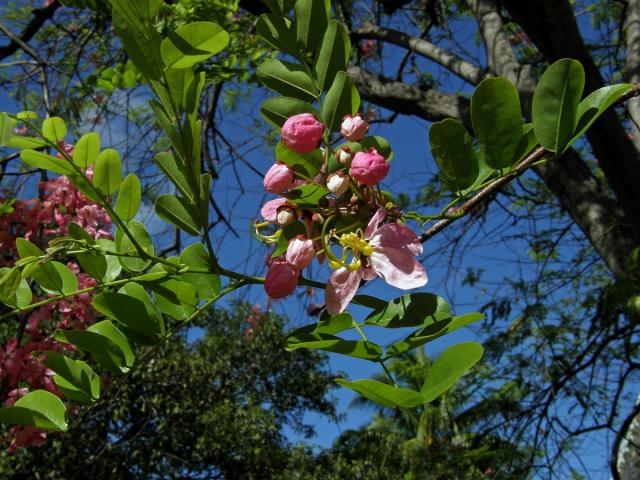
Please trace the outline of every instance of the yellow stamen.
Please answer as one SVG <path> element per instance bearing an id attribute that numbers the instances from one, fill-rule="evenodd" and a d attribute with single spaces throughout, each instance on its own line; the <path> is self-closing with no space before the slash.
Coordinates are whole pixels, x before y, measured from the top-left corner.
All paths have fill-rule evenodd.
<path id="1" fill-rule="evenodd" d="M 370 256 L 373 252 L 373 248 L 367 243 L 361 230 L 359 230 L 355 233 L 343 234 L 340 238 L 340 243 L 343 248 L 350 248 L 354 253 L 358 252 L 366 256 Z"/>

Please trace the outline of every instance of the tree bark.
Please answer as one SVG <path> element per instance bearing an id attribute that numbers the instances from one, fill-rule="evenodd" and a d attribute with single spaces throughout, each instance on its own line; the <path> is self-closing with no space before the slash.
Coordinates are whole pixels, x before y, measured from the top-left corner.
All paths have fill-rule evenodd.
<path id="1" fill-rule="evenodd" d="M 585 87 L 585 95 L 605 85 L 602 76 L 587 48 L 580 33 L 572 7 L 568 0 L 501 0 L 501 4 L 526 33 L 549 63 L 565 57 L 573 58 L 581 62 L 585 69 L 586 78 Z M 637 240 L 640 239 L 640 165 L 640 151 L 636 149 L 628 133 L 613 111 L 602 116 L 587 132 L 587 138 L 611 187 L 631 222 Z"/>

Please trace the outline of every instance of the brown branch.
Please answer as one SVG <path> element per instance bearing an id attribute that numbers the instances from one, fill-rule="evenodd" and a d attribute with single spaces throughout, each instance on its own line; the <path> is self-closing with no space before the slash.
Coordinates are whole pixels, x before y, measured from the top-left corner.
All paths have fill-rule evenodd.
<path id="1" fill-rule="evenodd" d="M 369 38 L 381 40 L 404 48 L 441 65 L 468 82 L 474 85 L 478 83 L 487 75 L 483 69 L 443 48 L 421 38 L 409 35 L 403 32 L 374 25 L 370 23 L 366 23 L 360 28 L 352 32 L 352 37 L 356 40 L 363 38 Z"/>
<path id="2" fill-rule="evenodd" d="M 33 17 L 31 20 L 19 35 L 17 35 L 19 41 L 13 38 L 10 38 L 11 41 L 6 45 L 0 47 L 0 61 L 11 55 L 21 48 L 35 35 L 46 22 L 48 20 L 52 18 L 56 10 L 61 7 L 60 3 L 56 0 L 49 5 L 45 7 L 34 9 L 32 11 Z"/>

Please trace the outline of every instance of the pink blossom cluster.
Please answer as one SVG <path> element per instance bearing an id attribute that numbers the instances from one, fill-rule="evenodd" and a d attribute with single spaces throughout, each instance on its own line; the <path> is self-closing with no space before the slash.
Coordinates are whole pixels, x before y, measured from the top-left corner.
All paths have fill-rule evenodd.
<path id="1" fill-rule="evenodd" d="M 44 389 L 61 396 L 52 378 L 54 373 L 43 364 L 48 351 L 73 351 L 73 347 L 57 342 L 50 336 L 54 329 L 85 329 L 96 320 L 91 307 L 92 297 L 87 292 L 55 303 L 47 304 L 30 312 L 25 320 L 26 324 L 21 334 L 10 338 L 4 346 L 0 345 L 0 402 L 9 407 L 18 399 L 33 389 Z M 12 211 L 0 216 L 0 265 L 12 265 L 16 258 L 15 239 L 19 237 L 25 238 L 43 247 L 51 237 L 66 235 L 69 222 L 80 224 L 94 238 L 110 238 L 111 221 L 103 209 L 84 196 L 64 177 L 59 177 L 40 184 L 41 198 L 13 201 L 11 205 Z M 42 444 L 46 438 L 46 431 L 30 427 L 14 426 L 3 440 L 9 442 L 8 451 L 27 446 Z M 97 282 L 88 275 L 80 272 L 77 264 L 68 261 L 67 266 L 75 273 L 80 289 L 94 286 Z M 8 201 L 0 198 L 0 202 Z"/>
<path id="2" fill-rule="evenodd" d="M 104 209 L 80 193 L 69 181 L 67 177 L 62 176 L 39 184 L 42 197 L 26 200 L 17 199 L 11 204 L 12 212 L 0 216 L 0 266 L 12 263 L 16 256 L 15 245 L 15 238 L 24 238 L 38 244 L 45 244 L 48 238 L 66 235 L 69 223 L 74 222 L 78 224 L 88 232 L 93 238 L 111 238 L 111 220 Z M 9 201 L 0 197 L 0 204 Z"/>
<path id="3" fill-rule="evenodd" d="M 370 280 L 378 276 L 393 286 L 404 289 L 416 288 L 425 284 L 427 280 L 426 272 L 415 257 L 422 253 L 422 246 L 414 231 L 396 221 L 400 217 L 392 206 L 390 213 L 383 205 L 388 203 L 377 186 L 389 173 L 389 162 L 374 148 L 365 148 L 362 144 L 354 145 L 364 139 L 369 129 L 368 122 L 359 114 L 343 118 L 340 130 L 342 137 L 349 142 L 332 153 L 337 165 L 327 175 L 329 159 L 328 151 L 323 149 L 323 163 L 319 174 L 312 179 L 300 175 L 289 165 L 277 158 L 264 176 L 264 187 L 267 192 L 283 196 L 264 203 L 261 212 L 264 222 L 256 224 L 256 233 L 267 243 L 281 243 L 282 229 L 271 235 L 262 235 L 258 230 L 269 225 L 283 229 L 299 220 L 304 227 L 304 232 L 288 238 L 286 252 L 275 258 L 269 257 L 264 286 L 269 298 L 278 299 L 290 295 L 299 283 L 302 271 L 311 265 L 315 258 L 321 266 L 326 256 L 333 271 L 325 291 L 325 305 L 330 314 L 343 312 L 355 294 L 362 280 Z M 289 117 L 281 128 L 281 143 L 298 154 L 306 154 L 320 148 L 325 129 L 312 113 L 305 113 Z M 294 188 L 308 184 L 317 185 L 329 192 L 315 207 L 300 208 L 295 201 Z M 340 231 L 327 227 L 334 218 L 344 215 L 362 216 L 364 211 L 371 217 L 364 232 L 361 228 L 344 228 Z M 342 247 L 342 254 L 339 259 L 331 250 L 332 245 Z"/>

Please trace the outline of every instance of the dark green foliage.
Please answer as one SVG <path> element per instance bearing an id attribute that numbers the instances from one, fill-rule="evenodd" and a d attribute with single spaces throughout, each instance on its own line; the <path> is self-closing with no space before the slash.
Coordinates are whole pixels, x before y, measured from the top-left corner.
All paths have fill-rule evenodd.
<path id="1" fill-rule="evenodd" d="M 254 337 L 244 333 L 251 310 L 247 305 L 236 305 L 231 312 L 217 310 L 198 323 L 204 330 L 203 337 L 190 344 L 184 336 L 175 336 L 156 350 L 140 348 L 138 365 L 124 381 L 114 380 L 95 407 L 71 418 L 68 434 L 51 436 L 45 446 L 21 450 L 12 456 L 2 453 L 0 467 L 4 478 L 127 478 L 272 478 L 286 469 L 292 452 L 281 430 L 284 424 L 304 435 L 310 435 L 313 428 L 303 422 L 303 412 L 310 410 L 332 417 L 336 414 L 332 403 L 324 397 L 333 386 L 322 355 L 308 350 L 290 353 L 282 349 L 284 319 L 271 315 L 266 315 Z"/>

